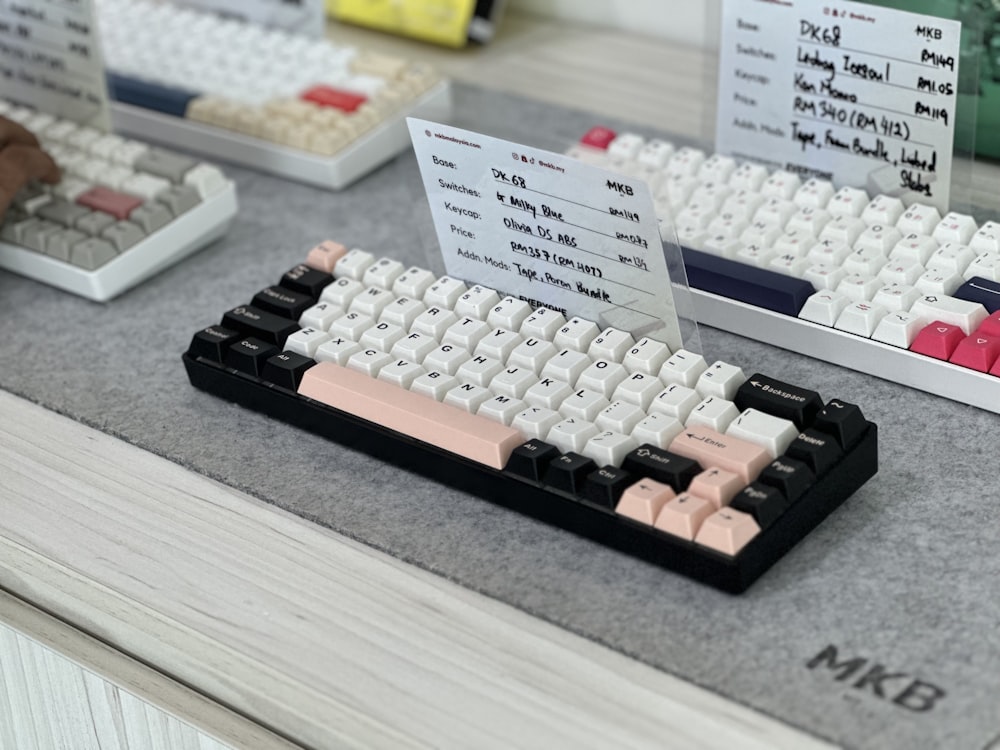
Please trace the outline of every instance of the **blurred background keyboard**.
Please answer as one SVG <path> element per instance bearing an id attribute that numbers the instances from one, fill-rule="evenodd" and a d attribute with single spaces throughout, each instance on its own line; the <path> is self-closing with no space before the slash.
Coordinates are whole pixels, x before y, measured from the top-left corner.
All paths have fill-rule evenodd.
<path id="1" fill-rule="evenodd" d="M 404 117 L 411 116 L 447 121 L 451 113 L 449 83 L 426 65 L 180 7 L 143 0 L 99 0 L 98 9 L 115 129 L 324 188 L 340 190 L 407 148 L 410 143 Z"/>

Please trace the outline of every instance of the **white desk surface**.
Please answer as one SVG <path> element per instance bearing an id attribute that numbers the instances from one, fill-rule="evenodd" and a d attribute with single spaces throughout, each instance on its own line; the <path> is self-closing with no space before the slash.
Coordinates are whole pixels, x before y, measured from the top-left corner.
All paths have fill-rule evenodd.
<path id="1" fill-rule="evenodd" d="M 818 747 L 824 744 L 792 728 L 504 605 L 299 519 L 125 443 L 0 391 L 0 620 L 234 747 L 653 747 Z M 701 54 L 625 34 L 511 16 L 491 47 L 451 52 L 355 29 L 332 29 L 333 36 L 433 62 L 454 77 L 693 136 L 701 134 Z"/>

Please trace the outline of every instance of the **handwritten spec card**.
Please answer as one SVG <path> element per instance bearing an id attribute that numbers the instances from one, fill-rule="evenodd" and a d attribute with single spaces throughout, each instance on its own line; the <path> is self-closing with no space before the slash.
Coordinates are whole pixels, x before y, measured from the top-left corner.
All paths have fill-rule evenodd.
<path id="1" fill-rule="evenodd" d="M 110 120 L 103 64 L 92 4 L 89 0 L 0 0 L 0 96 L 87 125 L 106 130 L 110 125 Z"/>
<path id="2" fill-rule="evenodd" d="M 176 0 L 177 3 L 209 11 L 229 17 L 312 37 L 322 37 L 325 29 L 325 13 L 324 0 Z"/>
<path id="3" fill-rule="evenodd" d="M 450 275 L 541 306 L 660 340 L 677 349 L 682 343 L 660 232 L 648 186 L 643 182 L 578 162 L 568 157 L 436 123 L 407 118 L 446 269 Z"/>
<path id="4" fill-rule="evenodd" d="M 933 205 L 946 211 L 950 187 L 961 23 L 955 21 L 843 0 L 820 2 L 813 0 L 723 0 L 716 150 L 812 177 Z"/>

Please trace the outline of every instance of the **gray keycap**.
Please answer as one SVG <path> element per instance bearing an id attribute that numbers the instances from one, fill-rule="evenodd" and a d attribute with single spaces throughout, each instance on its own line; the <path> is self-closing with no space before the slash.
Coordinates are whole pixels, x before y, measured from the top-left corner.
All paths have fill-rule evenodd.
<path id="1" fill-rule="evenodd" d="M 13 198 L 12 203 L 27 212 L 32 214 L 36 213 L 39 208 L 51 201 L 51 197 L 39 184 L 31 182 L 24 186 L 17 192 Z"/>
<path id="2" fill-rule="evenodd" d="M 76 225 L 77 220 L 91 212 L 86 207 L 61 199 L 57 198 L 38 210 L 37 216 L 43 219 L 57 223 L 65 227 L 72 227 Z"/>
<path id="3" fill-rule="evenodd" d="M 93 270 L 103 265 L 116 256 L 115 248 L 108 241 L 98 238 L 90 237 L 72 247 L 70 259 L 72 264 L 88 270 Z"/>
<path id="4" fill-rule="evenodd" d="M 4 217 L 3 223 L 0 226 L 0 239 L 7 242 L 16 242 L 16 225 L 29 219 L 28 215 L 20 209 L 15 206 L 11 205 Z"/>
<path id="5" fill-rule="evenodd" d="M 160 203 L 152 202 L 143 205 L 133 210 L 129 215 L 129 221 L 139 225 L 147 234 L 152 233 L 164 226 L 172 220 L 173 216 L 166 206 Z"/>
<path id="6" fill-rule="evenodd" d="M 99 236 L 102 231 L 115 222 L 115 218 L 108 214 L 98 211 L 92 211 L 77 220 L 74 227 L 92 236 Z"/>
<path id="7" fill-rule="evenodd" d="M 0 236 L 4 240 L 14 244 L 23 245 L 23 234 L 41 221 L 34 217 L 30 217 L 11 221 L 9 220 L 4 223 Z"/>
<path id="8" fill-rule="evenodd" d="M 72 248 L 79 243 L 88 239 L 88 235 L 75 229 L 63 229 L 49 237 L 46 246 L 46 254 L 64 261 L 68 261 L 70 257 Z"/>
<path id="9" fill-rule="evenodd" d="M 130 221 L 119 221 L 105 229 L 101 234 L 102 238 L 112 243 L 117 251 L 121 252 L 133 246 L 143 239 L 146 235 L 140 227 Z"/>
<path id="10" fill-rule="evenodd" d="M 22 236 L 22 244 L 26 247 L 40 253 L 46 253 L 46 244 L 48 237 L 62 229 L 63 227 L 55 222 L 40 220 L 37 223 L 25 229 Z"/>
<path id="11" fill-rule="evenodd" d="M 176 217 L 195 207 L 200 201 L 200 196 L 195 188 L 188 186 L 175 186 L 160 193 L 156 197 L 157 201 L 166 205 L 174 216 Z"/>
<path id="12" fill-rule="evenodd" d="M 143 171 L 169 180 L 174 183 L 181 183 L 185 174 L 198 163 L 195 159 L 162 149 L 150 149 L 138 158 L 133 166 L 136 171 Z"/>

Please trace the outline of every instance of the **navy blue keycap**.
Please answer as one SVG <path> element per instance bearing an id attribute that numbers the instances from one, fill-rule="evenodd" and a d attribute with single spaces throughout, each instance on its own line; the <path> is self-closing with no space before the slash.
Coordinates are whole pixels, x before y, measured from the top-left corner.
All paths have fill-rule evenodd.
<path id="1" fill-rule="evenodd" d="M 1000 309 L 1000 283 L 977 277 L 973 277 L 957 289 L 953 296 L 959 299 L 982 304 L 990 315 Z"/>
<path id="2" fill-rule="evenodd" d="M 108 72 L 107 79 L 109 94 L 116 101 L 179 117 L 185 116 L 189 102 L 201 93 L 166 86 L 119 74 Z"/>
<path id="3" fill-rule="evenodd" d="M 807 281 L 694 250 L 684 248 L 683 255 L 688 280 L 691 287 L 787 315 L 797 316 L 808 297 L 815 293 L 814 287 Z"/>

